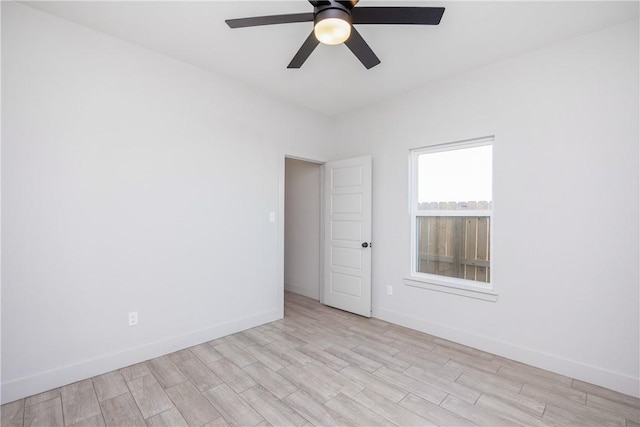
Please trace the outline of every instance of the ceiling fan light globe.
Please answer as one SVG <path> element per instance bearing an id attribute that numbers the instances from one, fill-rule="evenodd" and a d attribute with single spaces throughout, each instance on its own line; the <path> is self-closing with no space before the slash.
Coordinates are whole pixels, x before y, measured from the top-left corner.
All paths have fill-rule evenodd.
<path id="1" fill-rule="evenodd" d="M 351 24 L 345 20 L 338 18 L 326 18 L 317 22 L 314 27 L 314 33 L 316 37 L 321 43 L 329 45 L 335 45 L 340 44 L 349 39 L 351 32 Z"/>

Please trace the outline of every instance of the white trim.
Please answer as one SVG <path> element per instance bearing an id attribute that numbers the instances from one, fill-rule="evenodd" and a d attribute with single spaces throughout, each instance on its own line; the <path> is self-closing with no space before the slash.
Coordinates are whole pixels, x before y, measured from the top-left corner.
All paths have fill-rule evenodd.
<path id="1" fill-rule="evenodd" d="M 434 144 L 410 149 L 411 152 L 428 152 L 432 153 L 436 152 L 449 151 L 460 149 L 473 148 L 489 145 L 493 145 L 495 139 L 495 135 L 490 135 L 488 136 L 451 142 Z"/>
<path id="2" fill-rule="evenodd" d="M 325 163 L 320 166 L 320 219 L 319 230 L 320 234 L 319 261 L 319 273 L 318 300 L 323 305 L 325 301 L 324 296 L 324 266 L 325 256 L 324 252 L 325 238 L 324 232 L 325 216 L 325 200 L 324 196 L 325 190 Z"/>
<path id="3" fill-rule="evenodd" d="M 276 309 L 224 322 L 199 330 L 106 355 L 83 361 L 2 383 L 2 404 L 33 395 L 78 381 L 138 363 L 212 340 L 281 319 Z"/>
<path id="4" fill-rule="evenodd" d="M 497 339 L 462 330 L 412 317 L 398 312 L 374 307 L 373 317 L 449 340 L 523 363 L 583 381 L 594 384 L 636 397 L 640 397 L 640 379 L 632 376 L 550 354 L 541 352 Z"/>
<path id="5" fill-rule="evenodd" d="M 472 286 L 465 283 L 453 283 L 452 281 L 440 280 L 444 276 L 427 275 L 431 277 L 413 277 L 404 279 L 404 284 L 408 286 L 417 287 L 430 290 L 458 295 L 487 301 L 496 302 L 498 298 L 498 294 L 494 291 L 492 287 L 481 287 L 477 285 Z M 457 279 L 463 282 L 468 282 L 468 280 Z M 454 278 L 445 278 L 449 280 Z M 432 278 L 437 277 L 438 279 Z"/>
<path id="6" fill-rule="evenodd" d="M 276 306 L 280 317 L 284 318 L 284 263 L 285 257 L 284 252 L 285 216 L 285 179 L 286 157 L 285 153 L 279 153 L 278 158 L 278 186 L 277 239 L 277 257 L 278 263 L 276 267 L 277 274 L 276 293 Z"/>

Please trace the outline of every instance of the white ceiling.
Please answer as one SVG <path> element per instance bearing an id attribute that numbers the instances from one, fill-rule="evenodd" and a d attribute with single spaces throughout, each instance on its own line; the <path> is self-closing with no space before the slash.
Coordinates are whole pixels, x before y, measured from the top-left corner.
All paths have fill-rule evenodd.
<path id="1" fill-rule="evenodd" d="M 33 7 L 250 85 L 295 104 L 329 115 L 343 113 L 419 86 L 429 81 L 494 62 L 582 34 L 600 29 L 631 19 L 638 19 L 639 2 L 635 1 L 509 2 L 380 1 L 362 0 L 358 6 L 446 6 L 440 26 L 359 25 L 358 29 L 383 63 L 367 71 L 345 46 L 319 46 L 300 70 L 288 70 L 286 66 L 312 29 L 312 22 L 258 27 L 230 30 L 223 19 L 252 16 L 313 11 L 307 0 L 288 1 L 201 1 L 191 2 L 173 1 L 119 1 L 23 2 Z"/>

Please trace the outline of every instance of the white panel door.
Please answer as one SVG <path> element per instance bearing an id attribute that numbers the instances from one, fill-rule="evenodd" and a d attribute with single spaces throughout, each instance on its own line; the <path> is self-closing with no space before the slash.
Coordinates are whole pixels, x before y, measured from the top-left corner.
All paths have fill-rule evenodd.
<path id="1" fill-rule="evenodd" d="M 325 163 L 324 246 L 324 304 L 367 317 L 371 316 L 371 223 L 372 208 L 371 204 L 372 182 L 371 156 L 357 158 Z"/>

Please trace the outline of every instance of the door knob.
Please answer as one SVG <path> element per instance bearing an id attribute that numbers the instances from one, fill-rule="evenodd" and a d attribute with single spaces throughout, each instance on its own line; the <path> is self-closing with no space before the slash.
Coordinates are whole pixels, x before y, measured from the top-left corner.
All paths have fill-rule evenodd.
<path id="1" fill-rule="evenodd" d="M 370 247 L 369 246 L 369 244 L 367 242 L 363 242 L 361 246 L 364 248 Z"/>

